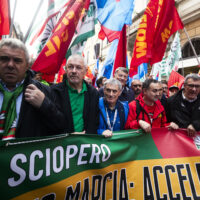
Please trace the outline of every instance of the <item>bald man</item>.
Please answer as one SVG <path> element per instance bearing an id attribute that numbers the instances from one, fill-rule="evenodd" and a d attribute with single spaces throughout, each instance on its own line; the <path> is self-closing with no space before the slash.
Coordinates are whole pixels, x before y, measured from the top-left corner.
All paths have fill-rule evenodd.
<path id="1" fill-rule="evenodd" d="M 133 80 L 132 79 L 131 86 L 131 87 L 134 92 L 134 93 L 136 99 L 140 94 L 142 91 L 142 82 L 139 80 L 135 80 L 137 79 Z"/>
<path id="2" fill-rule="evenodd" d="M 63 131 L 67 133 L 77 133 L 82 134 L 86 133 L 91 134 L 96 134 L 98 126 L 99 120 L 98 115 L 99 117 L 99 110 L 98 106 L 99 98 L 98 91 L 84 80 L 87 70 L 87 66 L 82 56 L 78 55 L 73 55 L 68 58 L 65 70 L 66 72 L 66 79 L 62 83 L 52 86 L 52 91 L 54 92 L 58 102 L 61 107 L 61 111 L 64 113 L 65 119 L 65 128 Z"/>

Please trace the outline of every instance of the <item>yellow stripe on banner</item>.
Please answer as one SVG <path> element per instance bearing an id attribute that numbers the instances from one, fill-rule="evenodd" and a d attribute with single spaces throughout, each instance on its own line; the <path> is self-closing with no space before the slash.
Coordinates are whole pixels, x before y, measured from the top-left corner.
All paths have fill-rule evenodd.
<path id="1" fill-rule="evenodd" d="M 133 161 L 125 163 L 112 165 L 103 169 L 95 170 L 88 170 L 61 181 L 51 185 L 35 190 L 14 198 L 16 200 L 27 199 L 31 200 L 32 199 L 42 200 L 44 196 L 53 195 L 55 200 L 74 199 L 78 194 L 78 199 L 82 199 L 83 195 L 88 195 L 89 199 L 94 199 L 94 198 L 107 200 L 116 199 L 140 200 L 145 199 L 157 199 L 161 198 L 166 199 L 171 199 L 175 198 L 182 199 L 187 199 L 187 197 L 191 197 L 191 199 L 197 199 L 200 195 L 200 157 L 192 157 L 188 158 L 165 159 L 138 161 Z"/>

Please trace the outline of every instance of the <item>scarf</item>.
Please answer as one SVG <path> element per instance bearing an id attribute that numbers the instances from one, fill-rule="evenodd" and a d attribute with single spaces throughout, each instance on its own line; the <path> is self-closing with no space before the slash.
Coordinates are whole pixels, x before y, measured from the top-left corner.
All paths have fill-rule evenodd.
<path id="1" fill-rule="evenodd" d="M 23 84 L 22 84 L 19 86 L 13 91 L 6 91 L 0 83 L 0 92 L 4 93 L 3 94 L 3 101 L 0 114 L 0 136 L 2 136 L 2 138 L 14 138 L 15 136 L 15 132 L 17 124 L 16 123 L 17 116 L 16 109 L 16 100 L 18 96 L 22 93 L 23 89 Z"/>

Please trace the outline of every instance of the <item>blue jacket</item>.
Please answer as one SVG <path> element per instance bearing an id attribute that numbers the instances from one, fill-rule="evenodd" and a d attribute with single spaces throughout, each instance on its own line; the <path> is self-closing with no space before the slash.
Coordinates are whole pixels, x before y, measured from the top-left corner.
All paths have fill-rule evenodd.
<path id="1" fill-rule="evenodd" d="M 116 131 L 123 130 L 128 116 L 129 109 L 128 102 L 126 101 L 122 102 L 118 100 L 116 106 L 118 113 L 117 111 L 117 116 L 116 121 L 113 128 L 113 131 Z M 97 132 L 100 136 L 105 130 L 109 129 L 107 122 L 106 112 L 105 107 L 104 99 L 102 96 L 99 100 L 99 108 L 100 112 L 99 121 L 99 126 Z M 120 126 L 118 125 L 120 122 Z"/>

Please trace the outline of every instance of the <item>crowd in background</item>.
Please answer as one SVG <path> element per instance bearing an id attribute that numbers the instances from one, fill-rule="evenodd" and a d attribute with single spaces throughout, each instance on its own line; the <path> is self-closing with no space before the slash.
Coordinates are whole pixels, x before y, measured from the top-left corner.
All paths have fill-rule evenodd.
<path id="1" fill-rule="evenodd" d="M 98 134 L 106 137 L 110 137 L 117 131 L 127 129 L 141 129 L 147 133 L 151 133 L 151 128 L 167 127 L 170 129 L 175 130 L 180 128 L 185 130 L 189 136 L 194 136 L 200 129 L 200 77 L 196 74 L 191 74 L 187 75 L 181 88 L 179 88 L 175 85 L 168 87 L 167 81 L 160 82 L 149 77 L 143 83 L 139 80 L 132 80 L 130 88 L 127 84 L 128 76 L 128 69 L 121 67 L 117 68 L 112 79 L 108 79 L 101 77 L 95 82 L 85 76 L 87 72 L 87 65 L 81 55 L 73 55 L 68 58 L 65 68 L 65 73 L 62 83 L 49 85 L 48 83 L 41 79 L 41 74 L 30 71 L 29 56 L 26 47 L 20 40 L 8 38 L 0 41 L 0 136 L 2 140 L 7 140 L 22 137 L 27 137 L 44 136 L 67 133 L 80 134 Z M 92 85 L 96 82 L 97 88 Z"/>

